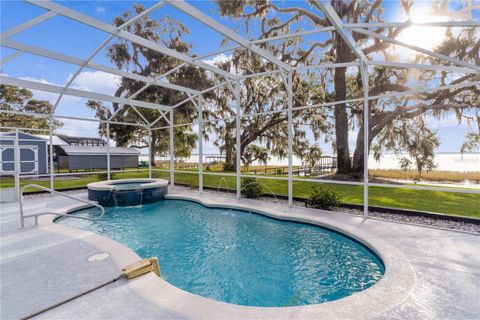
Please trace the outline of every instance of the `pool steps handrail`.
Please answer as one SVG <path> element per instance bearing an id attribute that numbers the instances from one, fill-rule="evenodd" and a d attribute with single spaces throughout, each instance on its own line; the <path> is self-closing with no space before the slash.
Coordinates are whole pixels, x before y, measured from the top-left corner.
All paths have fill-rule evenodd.
<path id="1" fill-rule="evenodd" d="M 104 216 L 105 212 L 104 207 L 94 202 L 86 200 L 61 192 L 48 188 L 35 184 L 29 184 L 24 186 L 20 189 L 20 193 L 19 202 L 20 212 L 21 228 L 24 228 L 24 220 L 27 218 L 34 217 L 35 221 L 35 226 L 38 226 L 38 216 L 50 214 L 54 215 L 86 220 L 94 221 L 100 219 Z M 75 216 L 64 213 L 52 212 L 54 211 L 32 214 L 28 215 L 24 215 L 23 206 L 23 193 L 26 188 L 34 188 L 42 190 L 65 197 L 70 199 L 79 201 L 99 208 L 101 212 L 101 214 L 95 218 L 91 218 Z"/>

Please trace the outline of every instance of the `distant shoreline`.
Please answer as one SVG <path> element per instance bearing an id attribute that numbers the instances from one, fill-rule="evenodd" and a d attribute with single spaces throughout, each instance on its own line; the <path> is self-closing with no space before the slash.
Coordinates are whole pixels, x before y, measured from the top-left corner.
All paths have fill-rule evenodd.
<path id="1" fill-rule="evenodd" d="M 434 161 L 437 166 L 434 171 L 472 172 L 480 172 L 480 152 L 466 153 L 463 154 L 458 152 L 445 152 L 436 154 Z M 401 169 L 399 165 L 399 159 L 403 157 L 409 158 L 407 154 L 398 155 L 398 156 L 392 153 L 386 153 L 381 156 L 380 162 L 375 160 L 372 155 L 369 158 L 369 169 L 378 170 Z M 277 166 L 281 167 L 288 166 L 288 159 L 280 159 L 277 157 L 271 156 L 267 164 L 269 166 Z M 194 163 L 199 163 L 198 154 L 194 153 L 188 158 L 182 158 L 183 162 Z M 207 163 L 205 157 L 220 157 L 220 154 L 206 153 L 204 155 L 204 163 Z M 293 166 L 300 166 L 301 162 L 299 158 L 294 156 L 293 161 Z M 170 158 L 163 156 L 157 156 L 156 161 L 168 161 Z M 148 156 L 143 154 L 140 155 L 140 160 L 148 161 Z M 254 163 L 251 165 L 263 165 L 260 163 Z"/>

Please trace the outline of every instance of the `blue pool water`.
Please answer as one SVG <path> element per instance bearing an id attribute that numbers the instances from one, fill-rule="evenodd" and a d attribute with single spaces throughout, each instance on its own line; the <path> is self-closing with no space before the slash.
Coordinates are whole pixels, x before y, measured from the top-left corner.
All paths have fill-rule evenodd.
<path id="1" fill-rule="evenodd" d="M 365 289 L 378 282 L 384 272 L 384 266 L 376 256 L 363 245 L 339 233 L 307 224 L 281 221 L 240 210 L 208 208 L 194 202 L 174 200 L 165 200 L 140 207 L 108 208 L 102 221 L 91 221 L 64 218 L 56 220 L 59 224 L 88 230 L 109 237 L 126 245 L 143 258 L 158 256 L 162 275 L 166 281 L 189 292 L 213 299 L 236 304 L 254 306 L 290 306 L 312 304 L 335 300 Z M 86 209 L 73 214 L 93 217 L 99 213 L 93 209 Z"/>
<path id="2" fill-rule="evenodd" d="M 118 191 L 127 190 L 136 190 L 141 188 L 141 184 L 139 183 L 121 183 L 117 184 L 114 184 L 114 190 L 120 190 Z"/>

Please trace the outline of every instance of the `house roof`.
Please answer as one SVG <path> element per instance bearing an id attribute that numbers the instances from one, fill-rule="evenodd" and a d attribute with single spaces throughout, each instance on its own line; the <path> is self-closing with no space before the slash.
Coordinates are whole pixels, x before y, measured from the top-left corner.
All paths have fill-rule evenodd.
<path id="1" fill-rule="evenodd" d="M 68 143 L 66 141 L 59 137 L 55 135 L 52 135 L 52 144 L 55 146 L 68 145 Z M 47 140 L 47 144 L 49 145 L 50 143 L 50 139 L 49 135 L 36 135 L 36 136 L 41 138 Z"/>
<path id="2" fill-rule="evenodd" d="M 60 146 L 64 151 L 68 155 L 107 155 L 107 147 L 101 146 L 81 146 L 64 145 Z M 136 149 L 132 148 L 124 147 L 110 147 L 110 155 L 139 155 L 140 151 Z"/>
<path id="3" fill-rule="evenodd" d="M 89 146 L 105 146 L 106 142 L 104 139 L 92 137 L 69 136 L 65 135 L 57 134 L 59 135 L 52 135 L 52 141 L 54 146 L 72 145 Z M 48 145 L 50 142 L 50 135 L 34 135 L 47 141 Z"/>

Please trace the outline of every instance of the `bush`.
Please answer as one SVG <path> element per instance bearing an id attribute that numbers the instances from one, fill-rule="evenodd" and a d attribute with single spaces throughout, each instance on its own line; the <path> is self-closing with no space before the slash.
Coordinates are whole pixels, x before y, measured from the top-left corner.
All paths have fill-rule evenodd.
<path id="1" fill-rule="evenodd" d="M 308 208 L 309 207 L 320 209 L 328 209 L 331 207 L 338 206 L 340 203 L 340 197 L 337 192 L 326 188 L 322 188 L 317 186 L 315 186 L 312 193 L 306 203 Z"/>
<path id="2" fill-rule="evenodd" d="M 106 173 L 97 173 L 96 177 L 97 181 L 103 181 L 108 180 L 108 174 Z M 113 173 L 111 173 L 110 176 L 110 180 L 115 180 L 115 177 Z"/>
<path id="3" fill-rule="evenodd" d="M 236 167 L 235 163 L 229 163 L 231 164 L 225 163 L 223 165 L 223 171 L 236 171 Z"/>
<path id="4" fill-rule="evenodd" d="M 257 182 L 256 178 L 252 178 L 248 177 L 250 178 L 244 178 L 242 179 L 241 188 L 241 192 L 244 197 L 249 198 L 257 198 L 263 194 L 263 189 L 262 185 Z"/>

